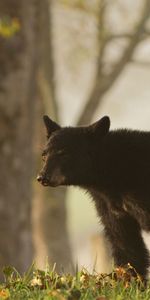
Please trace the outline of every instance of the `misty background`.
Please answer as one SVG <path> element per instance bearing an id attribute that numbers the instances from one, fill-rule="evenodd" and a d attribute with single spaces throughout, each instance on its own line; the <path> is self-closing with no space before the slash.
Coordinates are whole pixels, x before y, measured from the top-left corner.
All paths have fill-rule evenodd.
<path id="1" fill-rule="evenodd" d="M 11 264 L 21 272 L 25 271 L 34 259 L 39 268 L 44 268 L 47 262 L 52 266 L 56 263 L 56 270 L 61 271 L 73 272 L 77 263 L 79 268 L 83 266 L 91 271 L 108 272 L 112 266 L 111 249 L 105 238 L 92 201 L 84 192 L 76 188 L 62 188 L 56 189 L 44 188 L 36 182 L 36 176 L 42 163 L 40 155 L 46 139 L 44 126 L 42 120 L 43 114 L 47 114 L 62 125 L 85 125 L 97 120 L 105 115 L 109 115 L 111 120 L 111 128 L 125 127 L 150 131 L 150 0 L 132 0 L 128 1 L 118 0 L 109 1 L 105 0 L 73 0 L 57 0 L 53 1 L 43 0 L 5 0 L 0 2 L 0 155 L 0 163 L 1 167 L 0 178 L 0 267 Z"/>

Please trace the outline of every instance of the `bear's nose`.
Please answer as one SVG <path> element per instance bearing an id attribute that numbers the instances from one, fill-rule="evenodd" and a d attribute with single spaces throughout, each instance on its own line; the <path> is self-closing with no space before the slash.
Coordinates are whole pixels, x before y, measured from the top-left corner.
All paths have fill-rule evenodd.
<path id="1" fill-rule="evenodd" d="M 41 174 L 40 173 L 37 177 L 37 181 L 46 186 L 47 186 L 49 181 L 47 177 Z"/>
<path id="2" fill-rule="evenodd" d="M 37 177 L 37 181 L 40 182 L 42 182 L 42 178 L 43 176 L 42 175 L 38 175 Z"/>

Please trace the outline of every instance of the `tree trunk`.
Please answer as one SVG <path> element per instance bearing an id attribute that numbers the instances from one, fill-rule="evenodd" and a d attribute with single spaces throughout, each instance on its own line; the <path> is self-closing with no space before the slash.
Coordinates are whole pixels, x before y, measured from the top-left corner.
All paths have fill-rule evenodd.
<path id="1" fill-rule="evenodd" d="M 0 200 L 0 269 L 5 265 L 13 265 L 21 273 L 25 271 L 32 261 L 33 254 L 31 217 L 32 183 L 34 160 L 32 148 L 34 115 L 36 82 L 35 77 L 37 66 L 37 52 L 36 47 L 37 29 L 36 24 L 37 20 L 36 13 L 36 7 L 37 1 L 33 0 L 4 0 L 0 5 L 0 14 L 5 17 L 13 18 L 17 18 L 20 25 L 20 31 L 9 38 L 0 37 L 2 44 L 1 52 L 0 54 L 2 65 L 0 77 L 0 84 L 1 88 L 0 93 L 0 164 L 1 168 L 0 177 L 0 185 L 1 189 Z"/>
<path id="2" fill-rule="evenodd" d="M 48 189 L 43 188 L 37 184 L 35 188 L 35 194 L 33 206 L 34 232 L 34 240 L 36 252 L 35 255 L 38 266 L 45 267 L 45 261 L 48 256 L 48 261 L 51 268 L 56 262 L 56 270 L 60 273 L 63 269 L 67 272 L 73 272 L 73 267 L 71 251 L 67 229 L 66 197 L 66 188 Z M 55 120 L 57 120 L 56 86 L 55 78 L 54 74 L 53 43 L 52 30 L 51 9 L 52 2 L 45 0 L 41 0 L 39 7 L 39 14 L 38 18 L 39 22 L 40 50 L 40 66 L 38 79 L 39 85 L 39 92 L 43 108 L 43 113 L 50 115 Z M 41 141 L 40 144 L 45 144 L 46 136 L 43 140 L 43 133 L 39 126 L 44 128 L 44 124 L 42 122 L 41 115 L 37 127 L 38 140 Z"/>

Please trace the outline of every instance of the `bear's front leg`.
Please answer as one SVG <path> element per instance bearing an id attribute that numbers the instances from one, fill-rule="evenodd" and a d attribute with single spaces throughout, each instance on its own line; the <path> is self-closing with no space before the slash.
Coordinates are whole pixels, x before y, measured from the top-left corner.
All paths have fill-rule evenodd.
<path id="1" fill-rule="evenodd" d="M 148 271 L 149 263 L 149 255 L 144 243 L 141 233 L 141 229 L 136 219 L 135 219 L 126 212 L 121 212 L 117 214 L 110 210 L 110 206 L 107 210 L 106 205 L 102 214 L 102 219 L 105 229 L 106 235 L 111 243 L 112 247 L 112 251 L 115 263 L 118 266 L 122 266 L 130 263 L 136 270 L 143 279 L 146 279 Z"/>

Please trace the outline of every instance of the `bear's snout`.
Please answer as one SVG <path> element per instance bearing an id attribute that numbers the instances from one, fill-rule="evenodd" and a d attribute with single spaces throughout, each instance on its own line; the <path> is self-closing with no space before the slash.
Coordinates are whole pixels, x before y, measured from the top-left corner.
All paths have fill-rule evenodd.
<path id="1" fill-rule="evenodd" d="M 37 177 L 37 181 L 41 183 L 42 185 L 47 186 L 49 185 L 49 178 L 47 178 L 47 176 L 43 174 L 39 174 Z"/>

